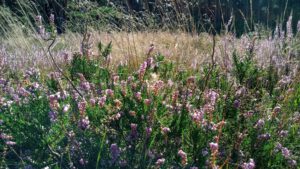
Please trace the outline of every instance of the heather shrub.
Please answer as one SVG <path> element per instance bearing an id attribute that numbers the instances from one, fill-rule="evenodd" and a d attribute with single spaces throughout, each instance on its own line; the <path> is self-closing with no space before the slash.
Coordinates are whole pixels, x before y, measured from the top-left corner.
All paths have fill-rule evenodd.
<path id="1" fill-rule="evenodd" d="M 298 158 L 297 144 L 299 140 L 297 119 L 299 110 L 297 106 L 298 92 L 299 85 L 295 84 L 293 93 L 288 95 L 287 99 L 280 100 L 280 96 L 288 94 L 288 88 L 280 88 L 280 83 L 274 85 L 274 89 L 279 95 L 275 97 L 269 94 L 269 90 L 262 81 L 268 78 L 267 70 L 259 69 L 251 59 L 243 60 L 235 54 L 233 74 L 236 79 L 228 79 L 228 74 L 224 73 L 219 65 L 203 65 L 204 70 L 181 69 L 171 60 L 160 54 L 149 56 L 140 66 L 138 70 L 134 72 L 125 65 L 120 65 L 114 69 L 107 67 L 106 57 L 89 58 L 83 55 L 75 54 L 68 70 L 81 95 L 71 88 L 60 73 L 53 72 L 43 81 L 41 75 L 35 70 L 28 71 L 24 76 L 19 76 L 17 81 L 14 76 L 7 79 L 1 79 L 1 135 L 2 167 L 27 167 L 40 168 L 44 167 L 65 168 L 79 167 L 94 168 L 170 168 L 212 167 L 244 168 L 248 167 L 269 168 L 296 167 Z"/>

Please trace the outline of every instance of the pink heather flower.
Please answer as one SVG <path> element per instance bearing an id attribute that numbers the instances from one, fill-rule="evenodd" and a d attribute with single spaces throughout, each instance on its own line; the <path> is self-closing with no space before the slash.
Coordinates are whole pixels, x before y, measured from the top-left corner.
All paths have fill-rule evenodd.
<path id="1" fill-rule="evenodd" d="M 144 102 L 145 105 L 150 106 L 151 102 L 151 100 L 149 99 L 145 99 Z"/>
<path id="2" fill-rule="evenodd" d="M 134 116 L 136 116 L 136 112 L 134 111 L 129 111 L 130 116 L 136 117 Z"/>
<path id="3" fill-rule="evenodd" d="M 115 75 L 114 77 L 113 75 L 113 81 L 114 85 L 118 84 L 119 80 L 119 76 Z"/>
<path id="4" fill-rule="evenodd" d="M 167 86 L 171 88 L 174 84 L 174 82 L 170 79 L 169 79 L 167 84 L 169 85 Z"/>
<path id="5" fill-rule="evenodd" d="M 273 112 L 277 114 L 278 113 L 281 111 L 281 107 L 280 106 L 276 106 L 273 110 Z"/>
<path id="6" fill-rule="evenodd" d="M 205 104 L 203 107 L 203 111 L 208 114 L 213 113 L 215 109 L 213 105 L 209 104 Z"/>
<path id="7" fill-rule="evenodd" d="M 135 95 L 135 98 L 139 101 L 143 100 L 142 99 L 141 92 L 137 92 Z"/>
<path id="8" fill-rule="evenodd" d="M 69 54 L 65 52 L 64 51 L 61 55 L 63 59 L 65 62 L 69 62 L 70 60 Z"/>
<path id="9" fill-rule="evenodd" d="M 93 106 L 93 108 L 96 104 L 96 102 L 95 98 L 91 98 L 90 101 L 91 106 Z"/>
<path id="10" fill-rule="evenodd" d="M 79 162 L 81 165 L 85 165 L 85 162 L 83 158 L 82 157 L 79 161 Z"/>
<path id="11" fill-rule="evenodd" d="M 111 89 L 106 89 L 105 92 L 105 94 L 111 97 L 115 96 L 114 95 L 114 91 Z"/>
<path id="12" fill-rule="evenodd" d="M 280 151 L 281 151 L 281 150 L 283 146 L 279 143 L 277 143 L 274 149 L 274 150 L 276 153 Z"/>
<path id="13" fill-rule="evenodd" d="M 251 111 L 247 111 L 247 112 L 243 114 L 245 118 L 249 118 L 253 116 L 254 112 L 255 111 L 249 110 Z"/>
<path id="14" fill-rule="evenodd" d="M 81 128 L 83 130 L 88 129 L 90 126 L 90 122 L 88 117 L 86 116 L 87 117 L 83 118 L 80 119 L 78 124 L 79 128 Z"/>
<path id="15" fill-rule="evenodd" d="M 233 105 L 237 110 L 239 108 L 241 104 L 240 101 L 241 100 L 235 100 L 233 104 Z"/>
<path id="16" fill-rule="evenodd" d="M 0 83 L 1 85 L 5 85 L 7 82 L 4 78 L 0 78 Z"/>
<path id="17" fill-rule="evenodd" d="M 188 84 L 194 84 L 195 82 L 195 76 L 192 76 L 188 78 L 187 81 Z"/>
<path id="18" fill-rule="evenodd" d="M 41 15 L 37 15 L 35 18 L 36 23 L 39 25 L 43 24 L 42 23 L 42 16 Z"/>
<path id="19" fill-rule="evenodd" d="M 198 169 L 198 167 L 190 167 L 190 169 Z"/>
<path id="20" fill-rule="evenodd" d="M 38 84 L 40 83 L 34 82 L 32 85 L 34 89 L 38 89 L 40 85 Z"/>
<path id="21" fill-rule="evenodd" d="M 111 144 L 110 149 L 111 157 L 113 162 L 115 162 L 118 158 L 120 155 L 120 150 L 117 144 Z"/>
<path id="22" fill-rule="evenodd" d="M 128 83 L 124 80 L 121 80 L 121 86 L 122 88 L 126 88 L 127 84 Z"/>
<path id="23" fill-rule="evenodd" d="M 16 142 L 11 141 L 7 141 L 5 142 L 7 146 L 8 145 L 11 146 L 16 145 Z"/>
<path id="24" fill-rule="evenodd" d="M 285 147 L 284 146 L 281 150 L 282 154 L 285 158 L 289 158 L 290 157 L 290 153 L 289 149 L 288 149 Z"/>
<path id="25" fill-rule="evenodd" d="M 268 133 L 264 134 L 262 134 L 258 136 L 258 139 L 265 140 L 269 140 L 271 137 L 272 136 Z"/>
<path id="26" fill-rule="evenodd" d="M 141 64 L 140 68 L 138 72 L 139 76 L 139 79 L 142 80 L 146 71 L 147 67 L 147 62 L 143 62 L 145 63 Z"/>
<path id="27" fill-rule="evenodd" d="M 164 82 L 160 80 L 156 82 L 155 83 L 153 87 L 154 94 L 157 95 L 159 90 L 162 88 L 163 88 L 164 84 Z"/>
<path id="28" fill-rule="evenodd" d="M 209 143 L 210 148 L 212 153 L 216 153 L 217 152 L 219 147 L 218 143 L 210 142 L 212 143 Z"/>
<path id="29" fill-rule="evenodd" d="M 219 96 L 219 94 L 213 90 L 210 90 L 206 92 L 204 96 L 205 96 L 205 101 L 206 99 L 207 103 L 209 103 L 213 106 L 214 106 Z"/>
<path id="30" fill-rule="evenodd" d="M 178 154 L 182 159 L 186 159 L 187 158 L 187 154 L 182 150 L 180 150 L 179 149 Z"/>
<path id="31" fill-rule="evenodd" d="M 281 130 L 279 134 L 281 138 L 282 137 L 286 137 L 288 135 L 288 131 L 286 130 Z"/>
<path id="32" fill-rule="evenodd" d="M 161 158 L 157 160 L 155 164 L 158 166 L 160 166 L 164 164 L 165 163 L 165 159 L 163 158 Z"/>
<path id="33" fill-rule="evenodd" d="M 30 94 L 25 88 L 21 87 L 18 89 L 19 96 L 20 95 L 24 97 L 26 97 L 30 95 Z"/>
<path id="34" fill-rule="evenodd" d="M 13 138 L 13 137 L 4 133 L 1 133 L 0 135 L 0 139 L 7 140 L 9 140 Z"/>
<path id="35" fill-rule="evenodd" d="M 151 57 L 147 59 L 147 65 L 149 68 L 153 67 L 154 59 Z"/>
<path id="36" fill-rule="evenodd" d="M 149 138 L 151 134 L 152 130 L 152 128 L 150 127 L 146 127 L 145 131 L 146 129 L 146 137 Z"/>
<path id="37" fill-rule="evenodd" d="M 120 100 L 116 99 L 115 98 L 114 103 L 117 109 L 120 109 L 122 105 L 122 102 Z"/>
<path id="38" fill-rule="evenodd" d="M 98 104 L 101 108 L 104 107 L 106 100 L 106 96 L 104 96 L 100 98 L 98 102 Z"/>
<path id="39" fill-rule="evenodd" d="M 80 102 L 79 101 L 78 106 L 79 111 L 81 114 L 85 114 L 84 113 L 86 110 L 86 104 L 87 104 L 85 100 L 84 100 Z"/>
<path id="40" fill-rule="evenodd" d="M 202 150 L 202 156 L 204 157 L 208 155 L 209 153 L 207 149 L 206 148 Z"/>
<path id="41" fill-rule="evenodd" d="M 183 150 L 179 150 L 178 153 L 178 154 L 181 158 L 181 161 L 182 165 L 186 165 L 187 163 L 187 155 Z"/>
<path id="42" fill-rule="evenodd" d="M 134 80 L 134 77 L 132 76 L 128 76 L 127 82 L 130 83 Z"/>
<path id="43" fill-rule="evenodd" d="M 164 126 L 161 130 L 162 134 L 166 135 L 167 134 L 172 131 L 169 129 L 171 128 L 165 127 Z"/>
<path id="44" fill-rule="evenodd" d="M 297 162 L 298 161 L 289 159 L 288 162 L 289 166 L 293 167 L 297 167 Z"/>
<path id="45" fill-rule="evenodd" d="M 204 113 L 202 109 L 198 110 L 197 109 L 193 111 L 195 112 L 192 114 L 192 119 L 196 124 L 200 124 L 201 123 L 203 119 Z"/>
<path id="46" fill-rule="evenodd" d="M 175 104 L 179 96 L 179 91 L 175 91 L 172 96 L 172 103 Z"/>
<path id="47" fill-rule="evenodd" d="M 253 159 L 250 159 L 248 163 L 243 163 L 241 167 L 243 168 L 241 169 L 254 169 L 255 167 L 255 163 Z"/>
<path id="48" fill-rule="evenodd" d="M 68 104 L 64 106 L 63 109 L 64 114 L 65 113 L 69 111 L 70 107 L 70 105 Z"/>
<path id="49" fill-rule="evenodd" d="M 121 117 L 121 113 L 119 111 L 114 117 L 115 120 L 119 120 Z"/>
<path id="50" fill-rule="evenodd" d="M 265 122 L 263 119 L 259 119 L 255 126 L 254 127 L 258 129 L 260 129 L 264 126 Z"/>
<path id="51" fill-rule="evenodd" d="M 246 94 L 246 90 L 247 91 L 245 87 L 242 87 L 236 91 L 235 94 L 236 97 L 242 97 Z"/>
<path id="52" fill-rule="evenodd" d="M 57 120 L 58 114 L 58 113 L 54 111 L 50 111 L 48 114 L 49 117 L 51 122 L 55 122 Z"/>
<path id="53" fill-rule="evenodd" d="M 44 34 L 45 36 L 45 31 L 46 33 L 45 28 L 43 25 L 39 25 L 41 26 L 38 26 L 38 33 L 43 36 Z"/>
<path id="54" fill-rule="evenodd" d="M 136 138 L 137 136 L 137 124 L 133 123 L 132 122 L 130 126 L 131 128 L 131 136 L 132 138 Z"/>

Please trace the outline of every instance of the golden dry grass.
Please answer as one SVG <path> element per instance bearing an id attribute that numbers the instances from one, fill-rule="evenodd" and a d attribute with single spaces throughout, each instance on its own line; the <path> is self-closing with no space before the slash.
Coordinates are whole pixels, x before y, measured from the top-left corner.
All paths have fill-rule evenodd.
<path id="1" fill-rule="evenodd" d="M 211 61 L 210 57 L 213 45 L 212 36 L 206 33 L 202 33 L 198 35 L 181 32 L 165 32 L 161 31 L 149 32 L 103 32 L 91 31 L 91 38 L 92 50 L 95 56 L 97 53 L 97 43 L 101 41 L 102 43 L 107 44 L 112 41 L 113 48 L 110 56 L 114 67 L 119 64 L 129 64 L 131 68 L 136 70 L 141 62 L 147 57 L 148 49 L 153 43 L 155 48 L 152 54 L 160 53 L 178 64 L 179 68 L 191 68 L 198 69 L 203 67 L 202 65 Z M 26 35 L 20 31 L 7 38 L 1 40 L 0 51 L 1 58 L 4 58 L 6 64 L 15 69 L 22 69 L 34 65 L 44 69 L 52 65 L 45 52 L 50 42 L 44 42 L 34 34 Z M 216 41 L 215 61 L 225 69 L 230 69 L 232 62 L 231 60 L 233 51 L 237 51 L 242 57 L 252 41 L 247 35 L 241 38 L 237 38 L 230 34 L 215 37 Z M 56 58 L 56 61 L 63 64 L 63 53 L 68 53 L 71 57 L 73 52 L 80 52 L 80 47 L 83 36 L 80 34 L 70 32 L 58 37 L 52 51 Z M 276 53 L 275 41 L 267 38 L 256 39 L 255 48 L 255 56 L 257 61 L 262 65 L 268 65 L 269 58 Z"/>

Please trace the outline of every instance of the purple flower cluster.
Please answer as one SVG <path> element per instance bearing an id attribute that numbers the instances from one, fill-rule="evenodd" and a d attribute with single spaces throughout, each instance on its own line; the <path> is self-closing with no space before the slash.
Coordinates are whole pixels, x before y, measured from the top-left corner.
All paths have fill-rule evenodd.
<path id="1" fill-rule="evenodd" d="M 142 81 L 146 71 L 148 63 L 145 61 L 143 64 L 142 63 L 138 72 L 139 76 L 139 80 Z"/>
<path id="2" fill-rule="evenodd" d="M 195 109 L 193 114 L 192 115 L 192 120 L 198 125 L 200 125 L 201 124 L 203 120 L 204 114 L 203 110 L 201 109 L 197 110 L 199 109 Z"/>
<path id="3" fill-rule="evenodd" d="M 58 117 L 58 113 L 54 111 L 50 111 L 48 115 L 50 119 L 51 122 L 56 122 Z"/>
<path id="4" fill-rule="evenodd" d="M 180 150 L 179 149 L 178 154 L 181 158 L 182 161 L 180 162 L 184 165 L 188 164 L 187 163 L 187 155 L 183 150 Z"/>
<path id="5" fill-rule="evenodd" d="M 210 144 L 209 142 L 210 149 L 213 154 L 217 153 L 219 148 L 219 147 L 218 143 L 211 142 Z"/>
<path id="6" fill-rule="evenodd" d="M 250 159 L 248 163 L 243 163 L 241 166 L 242 169 L 254 169 L 255 167 L 255 163 L 253 159 Z"/>
<path id="7" fill-rule="evenodd" d="M 118 158 L 120 155 L 120 150 L 117 144 L 111 144 L 110 149 L 111 157 L 113 162 L 115 162 Z"/>
<path id="8" fill-rule="evenodd" d="M 87 117 L 83 117 L 79 120 L 78 125 L 80 129 L 85 130 L 89 128 L 90 126 L 90 122 L 88 117 L 86 116 Z"/>
<path id="9" fill-rule="evenodd" d="M 130 124 L 131 130 L 131 134 L 130 132 L 131 139 L 136 139 L 138 136 L 137 128 L 137 124 L 133 123 Z"/>

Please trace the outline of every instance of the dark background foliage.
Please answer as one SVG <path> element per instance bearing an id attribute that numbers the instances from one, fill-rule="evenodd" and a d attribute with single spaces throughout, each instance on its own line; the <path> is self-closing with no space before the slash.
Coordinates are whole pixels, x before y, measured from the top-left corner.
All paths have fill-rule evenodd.
<path id="1" fill-rule="evenodd" d="M 285 22 L 292 12 L 294 19 L 292 24 L 296 27 L 297 22 L 300 17 L 300 0 L 209 0 L 193 0 L 189 1 L 181 0 L 174 1 L 166 0 L 93 0 L 88 1 L 76 0 L 69 1 L 67 0 L 26 0 L 26 4 L 34 4 L 37 12 L 41 13 L 46 22 L 48 16 L 53 12 L 56 16 L 56 22 L 59 33 L 63 32 L 69 23 L 71 30 L 78 31 L 76 23 L 85 20 L 92 22 L 99 22 L 91 26 L 108 25 L 113 25 L 119 28 L 124 28 L 124 16 L 118 16 L 117 11 L 127 15 L 134 16 L 137 22 L 143 22 L 144 26 L 150 27 L 154 25 L 159 28 L 164 24 L 172 22 L 167 28 L 174 28 L 183 27 L 188 31 L 209 31 L 213 25 L 213 30 L 219 32 L 224 29 L 224 26 L 232 15 L 233 17 L 234 26 L 230 29 L 235 31 L 238 35 L 242 33 L 254 30 L 256 24 L 260 24 L 273 29 L 277 24 Z M 20 11 L 20 2 L 25 0 L 1 0 L 0 5 L 8 7 L 17 15 L 22 15 Z M 143 28 L 135 26 L 139 31 Z M 151 24 L 148 22 L 151 17 Z"/>

